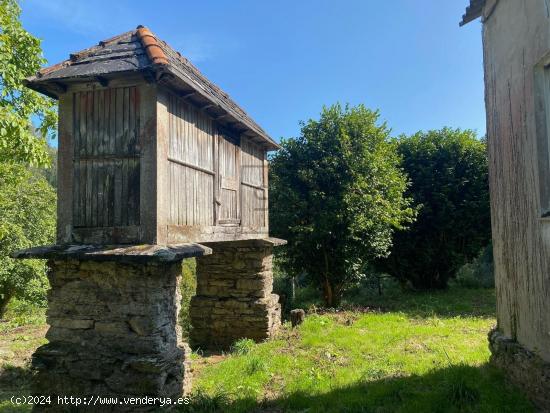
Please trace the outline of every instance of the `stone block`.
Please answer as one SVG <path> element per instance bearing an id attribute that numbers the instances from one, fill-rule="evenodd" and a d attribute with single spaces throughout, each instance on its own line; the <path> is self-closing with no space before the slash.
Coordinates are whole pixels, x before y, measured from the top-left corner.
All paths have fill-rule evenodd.
<path id="1" fill-rule="evenodd" d="M 117 396 L 132 396 L 181 397 L 190 385 L 189 347 L 181 341 L 181 332 L 177 321 L 180 299 L 178 284 L 181 267 L 179 262 L 158 264 L 83 261 L 71 260 L 50 260 L 48 274 L 52 287 L 48 296 L 49 306 L 47 314 L 50 327 L 46 336 L 50 343 L 38 348 L 33 357 L 32 364 L 34 371 L 33 394 L 88 396 L 92 395 Z"/>
<path id="2" fill-rule="evenodd" d="M 491 355 L 490 362 L 506 373 L 506 378 L 515 385 L 521 388 L 535 404 L 541 412 L 550 412 L 550 363 L 544 360 L 538 355 L 533 352 L 528 350 L 519 343 L 501 333 L 498 329 L 494 329 L 489 334 L 489 347 L 491 351 Z"/>
<path id="3" fill-rule="evenodd" d="M 83 319 L 61 318 L 56 318 L 48 317 L 48 323 L 50 326 L 63 328 L 68 329 L 90 329 L 94 327 L 95 321 L 92 319 Z"/>
<path id="4" fill-rule="evenodd" d="M 197 259 L 197 295 L 191 300 L 190 315 L 193 328 L 191 332 L 191 341 L 194 346 L 209 349 L 230 347 L 237 339 L 250 338 L 259 341 L 269 338 L 276 332 L 280 324 L 280 307 L 277 296 L 272 293 L 273 286 L 272 263 L 272 247 L 259 246 L 254 240 L 212 244 L 213 254 Z"/>

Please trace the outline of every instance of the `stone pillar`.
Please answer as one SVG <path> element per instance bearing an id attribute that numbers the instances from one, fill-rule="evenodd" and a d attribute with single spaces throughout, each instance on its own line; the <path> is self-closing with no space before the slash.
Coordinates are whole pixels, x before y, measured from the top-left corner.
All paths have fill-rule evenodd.
<path id="1" fill-rule="evenodd" d="M 50 327 L 46 335 L 49 343 L 39 347 L 33 356 L 32 365 L 34 371 L 33 394 L 51 396 L 54 411 L 58 396 L 115 396 L 119 398 L 151 396 L 176 399 L 183 396 L 190 387 L 189 346 L 183 342 L 178 320 L 181 299 L 179 289 L 182 256 L 194 256 L 186 250 L 179 255 L 170 248 L 155 247 L 148 254 L 140 247 L 136 250 L 127 248 L 117 255 L 116 251 L 82 252 L 86 247 L 59 250 L 20 252 L 18 258 L 38 257 L 48 258 L 50 287 L 48 298 L 47 320 Z M 129 406 L 102 406 L 100 411 L 146 411 L 156 408 L 151 405 Z M 206 247 L 200 254 L 210 252 Z"/>
<path id="2" fill-rule="evenodd" d="M 213 249 L 213 255 L 197 258 L 197 295 L 192 298 L 190 312 L 192 328 L 190 337 L 192 346 L 204 349 L 216 349 L 229 348 L 237 339 L 246 338 L 261 341 L 271 337 L 279 328 L 281 320 L 281 309 L 278 295 L 272 294 L 273 284 L 272 262 L 273 254 L 273 247 L 287 242 L 270 237 L 269 239 L 212 243 L 206 244 Z"/>
<path id="3" fill-rule="evenodd" d="M 37 372 L 33 390 L 35 394 L 48 395 L 109 395 L 128 396 L 145 395 L 171 397 L 181 397 L 190 380 L 188 369 L 188 346 L 181 341 L 181 333 L 177 320 L 180 304 L 178 285 L 181 269 L 181 263 L 161 264 L 125 264 L 121 263 L 68 260 L 69 261 L 49 261 L 49 278 L 52 288 L 49 294 L 48 322 L 51 326 L 46 336 L 50 343 L 39 348 L 34 355 L 32 363 Z"/>

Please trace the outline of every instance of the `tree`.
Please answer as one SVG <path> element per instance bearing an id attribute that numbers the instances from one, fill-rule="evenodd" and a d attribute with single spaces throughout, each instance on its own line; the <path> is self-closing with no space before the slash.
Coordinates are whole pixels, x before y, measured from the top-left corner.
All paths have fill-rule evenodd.
<path id="1" fill-rule="evenodd" d="M 389 140 L 389 132 L 385 124 L 378 125 L 379 113 L 367 109 L 363 106 L 341 108 L 339 104 L 323 109 L 319 120 L 310 120 L 302 126 L 300 137 L 282 140 L 282 149 L 272 158 L 271 167 L 270 215 L 273 233 L 290 241 L 286 249 L 284 264 L 287 269 L 296 274 L 306 272 L 322 289 L 326 304 L 330 306 L 337 304 L 346 288 L 365 275 L 366 267 L 373 258 L 384 256 L 391 245 L 393 232 L 412 220 L 414 212 L 409 206 L 409 200 L 403 195 L 407 185 L 407 179 L 399 167 L 400 160 L 396 152 L 396 145 Z"/>
<path id="2" fill-rule="evenodd" d="M 56 195 L 54 190 L 40 174 L 31 172 L 21 165 L 17 164 L 0 163 L 0 317 L 2 317 L 11 298 L 16 297 L 36 302 L 44 301 L 47 282 L 45 275 L 45 264 L 43 260 L 16 260 L 9 258 L 9 254 L 18 249 L 47 244 L 53 242 L 55 233 L 56 205 Z"/>
<path id="3" fill-rule="evenodd" d="M 20 162 L 41 165 L 47 165 L 49 161 L 46 145 L 46 137 L 53 132 L 57 121 L 54 101 L 25 87 L 23 83 L 24 79 L 36 73 L 45 61 L 43 57 L 39 39 L 30 34 L 23 28 L 19 19 L 21 10 L 15 0 L 0 0 L 0 162 Z M 31 119 L 35 119 L 38 123 L 38 127 L 34 129 Z"/>
<path id="4" fill-rule="evenodd" d="M 473 259 L 490 240 L 490 218 L 487 157 L 485 141 L 478 139 L 473 131 L 444 128 L 444 129 L 418 133 L 410 137 L 401 137 L 398 142 L 398 150 L 403 158 L 403 166 L 411 181 L 407 196 L 412 197 L 419 210 L 417 220 L 408 230 L 396 232 L 390 257 L 382 261 L 380 267 L 403 282 L 410 282 L 415 289 L 446 288 L 448 279 L 467 261 Z"/>

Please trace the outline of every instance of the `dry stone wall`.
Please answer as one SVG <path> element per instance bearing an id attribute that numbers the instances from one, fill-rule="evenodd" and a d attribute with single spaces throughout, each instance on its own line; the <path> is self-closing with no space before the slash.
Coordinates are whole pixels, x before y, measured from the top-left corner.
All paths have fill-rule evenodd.
<path id="1" fill-rule="evenodd" d="M 516 341 L 507 337 L 496 328 L 489 333 L 489 345 L 491 352 L 491 363 L 506 372 L 506 378 L 513 383 L 521 388 L 537 406 L 540 410 L 546 412 L 550 411 L 550 364 L 534 353 L 526 349 Z"/>
<path id="2" fill-rule="evenodd" d="M 180 304 L 178 284 L 181 272 L 181 262 L 165 263 L 152 262 L 135 264 L 116 262 L 101 262 L 69 260 L 49 260 L 49 278 L 51 285 L 47 315 L 50 328 L 46 336 L 49 342 L 38 349 L 33 357 L 32 364 L 36 372 L 33 390 L 33 394 L 57 396 L 71 395 L 80 396 L 92 395 L 181 397 L 190 386 L 189 347 L 181 341 L 181 332 L 177 320 Z M 116 411 L 122 411 L 124 407 L 118 407 Z"/>
<path id="3" fill-rule="evenodd" d="M 191 334 L 191 344 L 202 349 L 210 349 L 229 348 L 237 339 L 246 338 L 261 341 L 271 337 L 279 328 L 281 321 L 281 309 L 278 295 L 272 294 L 273 286 L 273 248 L 276 244 L 260 240 L 253 240 L 225 243 L 212 243 L 206 244 L 214 250 L 212 255 L 197 258 L 197 293 L 191 302 L 190 314 L 192 327 Z"/>

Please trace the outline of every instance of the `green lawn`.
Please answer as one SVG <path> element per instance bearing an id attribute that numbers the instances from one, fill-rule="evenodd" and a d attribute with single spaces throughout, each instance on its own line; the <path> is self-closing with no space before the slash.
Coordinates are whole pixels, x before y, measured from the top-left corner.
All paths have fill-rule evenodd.
<path id="1" fill-rule="evenodd" d="M 248 412 L 252 411 L 287 412 L 529 412 L 533 409 L 516 390 L 507 386 L 499 373 L 487 364 L 489 357 L 487 334 L 494 323 L 494 290 L 469 290 L 456 288 L 445 292 L 427 294 L 397 293 L 368 299 L 364 304 L 370 304 L 371 313 L 357 307 L 354 311 L 323 314 L 309 314 L 305 323 L 295 330 L 285 325 L 279 338 L 270 342 L 251 346 L 247 354 L 233 354 L 218 362 L 198 367 L 195 388 L 196 411 Z"/>
<path id="2" fill-rule="evenodd" d="M 362 305 L 347 311 L 308 315 L 304 324 L 294 330 L 285 324 L 279 336 L 270 342 L 255 345 L 242 340 L 232 353 L 205 357 L 194 353 L 194 387 L 191 406 L 181 410 L 187 412 L 461 412 L 529 412 L 533 410 L 517 390 L 506 385 L 500 373 L 488 365 L 487 333 L 494 324 L 494 292 L 490 290 L 470 290 L 454 288 L 444 292 L 425 294 L 401 293 L 397 292 L 356 300 Z M 17 337 L 25 337 L 19 355 L 28 359 L 29 347 L 40 343 L 40 334 L 31 334 L 45 328 L 36 325 L 0 333 L 0 354 L 17 354 Z M 0 395 L 5 401 L 10 392 L 28 392 L 28 374 L 24 362 L 6 361 L 0 375 Z M 29 410 L 10 410 L 9 401 L 0 405 L 0 412 Z"/>

